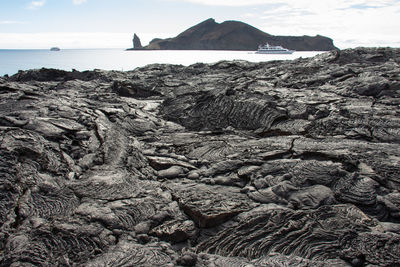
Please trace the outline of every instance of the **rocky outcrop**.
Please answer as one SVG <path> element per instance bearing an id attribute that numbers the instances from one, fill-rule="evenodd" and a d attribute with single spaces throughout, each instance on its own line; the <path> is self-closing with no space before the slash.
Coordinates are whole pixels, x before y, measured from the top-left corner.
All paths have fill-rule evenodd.
<path id="1" fill-rule="evenodd" d="M 400 50 L 384 48 L 359 48 L 321 54 L 313 58 L 257 63 L 241 61 L 223 61 L 212 64 L 196 64 L 189 66 L 154 64 L 128 72 L 106 71 L 67 72 L 49 69 L 22 71 L 13 76 L 0 78 L 0 265 L 9 266 L 317 266 L 398 266 L 400 250 L 400 113 Z"/>
<path id="2" fill-rule="evenodd" d="M 140 39 L 136 34 L 135 32 L 133 39 L 133 49 L 141 49 L 142 47 L 142 45 Z"/>
<path id="3" fill-rule="evenodd" d="M 274 36 L 266 33 L 256 28 L 242 22 L 236 21 L 226 21 L 222 23 L 216 23 L 214 19 L 209 19 L 192 27 L 173 38 L 163 39 L 153 39 L 144 49 L 179 50 L 238 50 L 253 51 L 257 50 L 258 46 L 267 42 L 273 45 L 280 45 L 291 50 L 302 51 L 327 51 L 337 49 L 330 38 L 318 35 L 313 37 L 307 36 Z"/>

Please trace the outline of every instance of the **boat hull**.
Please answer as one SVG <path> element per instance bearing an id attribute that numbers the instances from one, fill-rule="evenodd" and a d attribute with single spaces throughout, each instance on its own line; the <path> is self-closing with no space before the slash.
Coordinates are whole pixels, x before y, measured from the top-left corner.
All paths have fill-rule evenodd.
<path id="1" fill-rule="evenodd" d="M 292 54 L 295 52 L 293 51 L 287 50 L 289 51 L 257 51 L 254 53 L 259 54 Z"/>

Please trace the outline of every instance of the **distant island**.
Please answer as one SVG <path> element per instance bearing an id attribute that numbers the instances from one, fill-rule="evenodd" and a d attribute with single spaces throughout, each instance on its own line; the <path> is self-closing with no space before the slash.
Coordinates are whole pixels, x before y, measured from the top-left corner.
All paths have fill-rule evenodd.
<path id="1" fill-rule="evenodd" d="M 333 39 L 319 35 L 315 36 L 277 36 L 271 35 L 243 22 L 237 21 L 226 21 L 222 23 L 217 23 L 214 19 L 210 18 L 188 29 L 177 36 L 172 38 L 162 39 L 158 38 L 154 39 L 146 46 L 142 46 L 139 37 L 135 34 L 133 40 L 133 47 L 126 50 L 236 50 L 251 51 L 256 50 L 259 45 L 267 42 L 272 45 L 280 45 L 292 50 L 301 51 L 323 51 L 338 50 L 333 44 Z"/>

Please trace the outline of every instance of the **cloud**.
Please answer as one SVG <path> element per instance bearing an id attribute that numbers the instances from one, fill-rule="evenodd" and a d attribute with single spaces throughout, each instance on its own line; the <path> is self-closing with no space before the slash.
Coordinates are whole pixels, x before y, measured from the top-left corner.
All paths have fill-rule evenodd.
<path id="1" fill-rule="evenodd" d="M 88 1 L 86 0 L 73 0 L 73 2 L 75 5 L 79 5 L 84 3 Z"/>
<path id="2" fill-rule="evenodd" d="M 257 14 L 255 13 L 247 12 L 249 13 L 242 14 L 241 17 L 246 18 L 253 18 L 257 16 Z"/>
<path id="3" fill-rule="evenodd" d="M 44 6 L 44 5 L 46 2 L 46 0 L 39 0 L 37 1 L 33 1 L 29 4 L 27 8 L 30 9 L 37 9 L 43 6 Z"/>
<path id="4" fill-rule="evenodd" d="M 317 9 L 321 10 L 335 8 L 349 8 L 353 6 L 355 8 L 369 8 L 380 7 L 389 5 L 400 2 L 396 0 L 327 0 L 321 1 L 299 0 L 233 0 L 235 1 L 229 0 L 166 0 L 169 1 L 182 2 L 186 2 L 204 5 L 215 6 L 226 6 L 237 7 L 242 6 L 269 5 L 280 4 L 287 5 L 295 7 L 303 7 L 309 9 Z"/>
<path id="5" fill-rule="evenodd" d="M 274 1 L 262 0 L 233 0 L 235 1 L 229 0 L 176 0 L 174 1 L 187 2 L 198 4 L 212 6 L 227 6 L 236 7 L 247 6 L 262 5 L 274 3 Z"/>
<path id="6" fill-rule="evenodd" d="M 319 34 L 331 37 L 339 48 L 343 48 L 359 46 L 399 46 L 400 40 L 398 38 L 400 26 L 400 20 L 398 19 L 400 12 L 400 1 L 396 0 L 329 0 L 319 1 L 297 0 L 277 0 L 276 5 L 262 6 L 257 7 L 257 14 L 250 18 L 250 23 L 262 30 L 273 35 L 314 35 Z M 242 17 L 246 17 L 247 10 L 244 8 Z"/>
<path id="7" fill-rule="evenodd" d="M 28 22 L 22 21 L 17 21 L 7 20 L 5 21 L 0 21 L 0 24 L 6 25 L 17 24 L 25 24 Z"/>

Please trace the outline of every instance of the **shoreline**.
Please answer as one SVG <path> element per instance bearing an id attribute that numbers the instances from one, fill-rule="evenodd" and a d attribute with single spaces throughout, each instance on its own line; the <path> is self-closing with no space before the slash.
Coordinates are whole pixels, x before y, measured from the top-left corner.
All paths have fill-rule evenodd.
<path id="1" fill-rule="evenodd" d="M 299 57 L 309 57 L 314 55 L 319 52 L 300 52 L 290 55 L 262 55 L 252 54 L 251 51 L 225 51 L 221 50 L 215 51 L 204 51 L 182 50 L 175 51 L 167 50 L 152 50 L 150 51 L 142 50 L 131 53 L 122 49 L 88 50 L 73 50 L 64 49 L 55 54 L 47 50 L 43 50 L 5 51 L 1 51 L 3 60 L 0 69 L 0 75 L 15 73 L 19 70 L 38 69 L 43 67 L 67 70 L 75 69 L 81 71 L 94 69 L 115 70 L 131 70 L 137 67 L 142 67 L 149 64 L 159 63 L 164 64 L 181 64 L 187 66 L 200 62 L 211 63 L 223 60 L 246 60 L 254 62 L 281 59 L 289 59 Z"/>

